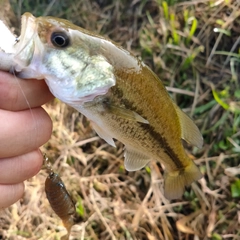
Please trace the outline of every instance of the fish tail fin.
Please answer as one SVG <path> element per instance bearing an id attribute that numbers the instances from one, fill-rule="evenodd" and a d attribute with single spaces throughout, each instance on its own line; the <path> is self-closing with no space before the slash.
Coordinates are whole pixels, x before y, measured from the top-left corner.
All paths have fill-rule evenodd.
<path id="1" fill-rule="evenodd" d="M 198 180 L 202 177 L 202 175 L 200 171 L 193 161 L 191 161 L 190 164 L 183 169 L 179 171 L 169 172 L 165 172 L 164 177 L 165 182 L 164 193 L 165 197 L 170 200 L 171 199 L 175 199 L 180 198 L 183 194 L 185 187 L 186 186 L 190 186 L 191 183 Z"/>

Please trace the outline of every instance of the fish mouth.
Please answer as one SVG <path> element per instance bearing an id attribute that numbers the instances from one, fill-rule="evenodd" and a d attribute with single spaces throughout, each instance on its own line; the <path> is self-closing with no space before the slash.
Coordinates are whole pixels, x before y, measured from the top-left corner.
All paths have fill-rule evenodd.
<path id="1" fill-rule="evenodd" d="M 15 63 L 17 63 L 18 69 L 15 70 L 20 71 L 25 67 L 27 67 L 30 63 L 33 56 L 35 44 L 34 43 L 34 36 L 37 32 L 36 18 L 30 13 L 27 12 L 22 15 L 21 28 L 21 33 L 18 39 L 17 40 L 15 47 L 16 51 L 16 54 L 14 58 Z"/>
<path id="2" fill-rule="evenodd" d="M 22 16 L 21 28 L 21 32 L 20 39 L 18 40 L 23 41 L 25 39 L 27 39 L 31 38 L 32 35 L 36 27 L 35 21 L 36 19 L 32 14 L 27 12 L 28 13 L 24 13 Z M 31 31 L 28 30 L 33 30 Z"/>

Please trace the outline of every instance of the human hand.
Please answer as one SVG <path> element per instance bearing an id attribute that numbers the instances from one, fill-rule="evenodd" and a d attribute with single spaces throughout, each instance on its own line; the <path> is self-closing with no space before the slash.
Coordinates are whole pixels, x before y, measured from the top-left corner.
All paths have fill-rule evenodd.
<path id="1" fill-rule="evenodd" d="M 51 135 L 52 129 L 52 123 L 50 118 L 43 108 L 40 106 L 52 99 L 53 97 L 44 81 L 34 80 L 24 80 L 18 79 L 14 76 L 8 73 L 0 71 L 0 209 L 10 206 L 22 197 L 24 190 L 24 185 L 23 181 L 30 178 L 38 173 L 41 168 L 43 160 L 43 157 L 39 149 L 40 146 L 47 142 Z M 27 101 L 32 109 L 30 110 Z"/>

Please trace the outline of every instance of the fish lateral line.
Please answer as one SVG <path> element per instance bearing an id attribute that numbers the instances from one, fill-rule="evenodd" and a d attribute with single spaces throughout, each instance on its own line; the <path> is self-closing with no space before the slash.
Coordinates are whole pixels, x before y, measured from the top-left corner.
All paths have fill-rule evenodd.
<path id="1" fill-rule="evenodd" d="M 177 169 L 182 170 L 180 169 L 184 169 L 185 165 L 182 162 L 179 157 L 175 152 L 170 146 L 166 139 L 159 133 L 150 125 L 146 125 L 142 124 L 140 126 L 146 131 L 148 131 L 153 137 L 155 139 L 160 143 L 160 145 L 165 153 L 166 153 L 173 162 Z"/>

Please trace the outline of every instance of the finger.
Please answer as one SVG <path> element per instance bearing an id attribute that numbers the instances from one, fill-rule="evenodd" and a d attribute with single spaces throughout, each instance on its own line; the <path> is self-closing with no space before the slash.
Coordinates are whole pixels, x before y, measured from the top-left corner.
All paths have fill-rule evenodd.
<path id="1" fill-rule="evenodd" d="M 45 110 L 39 107 L 34 109 L 17 112 L 13 112 L 2 110 L 0 110 L 0 146 L 0 152 L 1 158 L 13 157 L 27 153 L 37 149 L 46 142 L 47 142 L 51 135 L 52 127 L 52 122 Z"/>
<path id="2" fill-rule="evenodd" d="M 17 183 L 19 184 L 7 185 L 0 185 L 0 191 L 1 195 L 0 200 L 0 209 L 8 207 L 16 202 L 23 196 L 24 190 L 24 184 L 22 183 Z"/>
<path id="3" fill-rule="evenodd" d="M 31 152 L 17 157 L 0 159 L 0 183 L 3 184 L 14 184 L 22 182 L 32 177 L 37 174 L 40 170 L 42 166 L 43 162 L 43 158 L 42 153 L 38 150 L 36 150 Z"/>
<path id="4" fill-rule="evenodd" d="M 28 109 L 30 104 L 30 107 L 35 107 L 40 106 L 54 98 L 50 92 L 44 80 L 36 80 L 30 79 L 26 80 L 17 78 L 17 77 L 5 72 L 0 71 L 0 109 L 10 110 L 15 111 Z"/>

